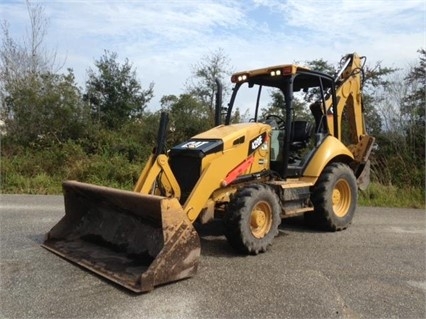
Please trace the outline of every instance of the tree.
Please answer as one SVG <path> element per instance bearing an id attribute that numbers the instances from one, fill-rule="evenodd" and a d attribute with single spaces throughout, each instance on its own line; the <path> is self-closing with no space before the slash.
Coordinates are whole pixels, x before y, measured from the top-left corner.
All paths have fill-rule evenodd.
<path id="1" fill-rule="evenodd" d="M 382 92 L 386 91 L 391 83 L 390 79 L 397 70 L 397 68 L 383 67 L 380 61 L 373 65 L 374 66 L 366 65 L 364 69 L 363 86 L 362 88 L 363 94 L 364 118 L 366 123 L 366 127 L 370 135 L 377 136 L 383 131 L 383 118 L 379 109 L 382 101 Z"/>
<path id="2" fill-rule="evenodd" d="M 170 116 L 170 131 L 168 141 L 169 145 L 175 145 L 184 141 L 193 136 L 206 130 L 211 127 L 209 118 L 205 111 L 205 109 L 198 99 L 189 94 L 183 94 L 178 97 L 174 96 L 175 95 L 164 96 L 161 100 L 162 109 L 169 112 Z"/>
<path id="3" fill-rule="evenodd" d="M 305 62 L 308 68 L 331 75 L 333 75 L 337 73 L 337 68 L 329 62 L 321 58 L 322 59 L 317 59 Z"/>
<path id="4" fill-rule="evenodd" d="M 277 89 L 275 90 L 271 90 L 270 95 L 271 101 L 266 108 L 262 108 L 261 111 L 261 118 L 263 118 L 267 116 L 268 115 L 275 115 L 283 117 L 286 115 L 284 114 L 285 106 L 284 95 Z"/>
<path id="5" fill-rule="evenodd" d="M 382 89 L 376 92 L 376 103 L 383 125 L 382 131 L 375 135 L 378 147 L 373 158 L 373 170 L 376 180 L 383 184 L 393 185 L 403 188 L 417 187 L 425 184 L 425 120 L 424 116 L 425 100 L 425 55 L 424 50 L 419 50 L 420 56 L 419 64 L 407 70 L 401 70 L 386 77 L 386 83 L 383 83 Z"/>
<path id="6" fill-rule="evenodd" d="M 56 52 L 51 53 L 45 48 L 44 42 L 47 31 L 48 21 L 45 17 L 43 7 L 38 4 L 34 5 L 26 1 L 30 25 L 26 32 L 27 37 L 20 41 L 15 40 L 10 34 L 8 22 L 4 20 L 1 26 L 2 38 L 2 44 L 0 50 L 0 83 L 1 117 L 5 123 L 7 135 L 9 139 L 24 145 L 55 142 L 62 142 L 69 138 L 76 138 L 84 133 L 84 109 L 81 102 L 80 92 L 77 88 L 72 70 L 68 70 L 68 74 L 62 75 L 55 74 L 61 67 L 56 64 Z"/>
<path id="7" fill-rule="evenodd" d="M 141 84 L 137 79 L 136 72 L 132 66 L 127 58 L 122 65 L 117 61 L 118 57 L 117 53 L 105 50 L 104 54 L 100 59 L 95 61 L 96 71 L 89 69 L 88 74 L 89 78 L 86 83 L 86 92 L 84 95 L 84 100 L 89 102 L 92 112 L 93 118 L 109 129 L 115 129 L 127 122 L 132 118 L 140 117 L 153 96 L 153 83 L 151 83 L 148 89 L 143 90 Z"/>
<path id="8" fill-rule="evenodd" d="M 401 106 L 401 114 L 405 122 L 406 142 L 410 147 L 410 155 L 415 162 L 420 162 L 424 169 L 425 157 L 425 110 L 426 88 L 426 52 L 423 48 L 417 51 L 420 53 L 419 64 L 411 68 L 408 74 L 405 78 L 405 84 L 407 87 L 407 95 Z"/>
<path id="9" fill-rule="evenodd" d="M 28 73 L 37 74 L 35 73 L 55 72 L 59 71 L 61 67 L 56 64 L 56 51 L 50 52 L 45 48 L 44 43 L 47 34 L 48 20 L 44 14 L 44 8 L 39 4 L 31 4 L 31 1 L 26 0 L 28 15 L 30 22 L 30 26 L 26 31 L 26 38 L 20 43 L 13 39 L 9 32 L 9 25 L 7 21 L 3 21 L 1 25 L 2 37 L 2 45 L 0 53 L 1 69 L 1 75 L 3 80 L 8 82 L 27 75 Z"/>
<path id="10" fill-rule="evenodd" d="M 39 74 L 54 73 L 60 70 L 61 66 L 56 65 L 56 51 L 48 52 L 44 45 L 44 42 L 47 31 L 48 21 L 44 14 L 44 8 L 39 4 L 33 5 L 27 0 L 26 4 L 31 27 L 27 28 L 26 37 L 21 41 L 17 41 L 10 35 L 8 22 L 5 20 L 1 22 L 2 43 L 0 49 L 0 117 L 3 119 L 13 116 L 13 111 L 6 104 L 6 100 L 10 94 L 10 90 L 26 78 L 33 77 Z"/>
<path id="11" fill-rule="evenodd" d="M 229 58 L 224 53 L 222 49 L 218 49 L 218 50 L 204 56 L 201 61 L 192 66 L 192 77 L 186 81 L 186 92 L 196 97 L 206 110 L 206 112 L 210 118 L 210 122 L 213 123 L 215 107 L 215 95 L 217 90 L 217 86 L 215 80 L 217 78 L 224 84 L 228 82 L 225 78 L 231 75 Z M 224 85 L 223 92 L 225 97 L 229 91 L 228 87 Z"/>
<path id="12" fill-rule="evenodd" d="M 5 101 L 6 108 L 10 116 L 5 120 L 6 124 L 8 137 L 22 145 L 39 144 L 49 144 L 57 142 L 61 143 L 69 139 L 76 139 L 84 135 L 87 117 L 82 103 L 80 91 L 77 87 L 72 70 L 68 70 L 68 74 L 64 75 L 59 75 L 50 73 L 32 74 L 18 80 L 14 81 L 12 85 L 7 86 L 8 95 Z"/>
<path id="13" fill-rule="evenodd" d="M 285 103 L 284 96 L 282 92 L 278 90 L 272 90 L 270 94 L 271 101 L 268 105 L 268 107 L 261 110 L 261 118 L 271 114 L 280 116 L 285 119 Z M 309 120 L 311 116 L 308 112 L 308 107 L 306 102 L 302 100 L 298 99 L 293 99 L 293 117 L 298 120 L 305 119 Z"/>

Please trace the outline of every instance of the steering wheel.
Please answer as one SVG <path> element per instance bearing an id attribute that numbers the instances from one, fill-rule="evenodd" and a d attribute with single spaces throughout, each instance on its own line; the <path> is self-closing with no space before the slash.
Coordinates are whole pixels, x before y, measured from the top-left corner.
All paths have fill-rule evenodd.
<path id="1" fill-rule="evenodd" d="M 285 128 L 285 119 L 280 116 L 274 114 L 270 114 L 266 116 L 266 123 L 269 119 L 273 119 L 276 123 L 278 127 L 278 129 L 282 129 L 281 130 Z"/>

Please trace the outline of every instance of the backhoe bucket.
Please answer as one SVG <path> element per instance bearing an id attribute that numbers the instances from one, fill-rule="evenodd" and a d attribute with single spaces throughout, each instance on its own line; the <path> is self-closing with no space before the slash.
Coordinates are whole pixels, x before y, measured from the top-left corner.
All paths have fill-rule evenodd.
<path id="1" fill-rule="evenodd" d="M 146 292 L 152 290 L 155 286 L 193 276 L 197 270 L 200 253 L 200 240 L 196 231 L 187 217 L 177 199 L 150 195 L 142 195 L 138 193 L 71 181 L 65 181 L 63 185 L 65 204 L 65 216 L 49 231 L 42 246 L 51 251 L 123 286 L 135 292 Z"/>

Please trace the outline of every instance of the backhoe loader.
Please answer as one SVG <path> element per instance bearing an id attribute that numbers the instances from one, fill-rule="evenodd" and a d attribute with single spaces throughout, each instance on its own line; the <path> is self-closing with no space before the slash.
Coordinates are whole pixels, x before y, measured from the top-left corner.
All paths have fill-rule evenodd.
<path id="1" fill-rule="evenodd" d="M 200 256 L 200 239 L 194 227 L 195 222 L 206 223 L 218 218 L 223 219 L 226 239 L 240 253 L 253 255 L 265 252 L 278 232 L 278 228 L 283 218 L 303 213 L 310 223 L 330 231 L 343 230 L 350 225 L 356 209 L 358 188 L 365 188 L 369 181 L 369 156 L 375 139 L 366 133 L 361 92 L 364 59 L 355 53 L 344 56 L 339 73 L 332 76 L 293 64 L 282 65 L 235 73 L 230 79 L 234 85 L 226 113 L 222 115 L 221 88 L 219 81 L 216 108 L 216 126 L 169 149 L 164 148 L 169 117 L 164 112 L 161 117 L 156 144 L 132 192 L 73 181 L 63 181 L 65 215 L 47 234 L 43 247 L 106 278 L 135 292 L 149 292 L 156 286 L 193 276 L 196 272 Z M 232 123 L 233 108 L 237 106 L 237 98 L 243 87 L 250 91 L 257 90 L 253 119 L 247 123 Z M 262 88 L 279 92 L 283 98 L 282 114 L 261 115 Z M 311 119 L 297 118 L 295 105 L 302 94 L 309 94 L 313 99 L 310 108 Z"/>

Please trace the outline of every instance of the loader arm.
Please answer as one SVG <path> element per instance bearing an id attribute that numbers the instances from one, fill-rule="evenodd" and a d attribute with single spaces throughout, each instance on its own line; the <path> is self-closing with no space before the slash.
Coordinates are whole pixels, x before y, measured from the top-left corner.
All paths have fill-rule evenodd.
<path id="1" fill-rule="evenodd" d="M 218 141 L 224 146 L 221 151 L 215 151 L 203 156 L 198 178 L 186 196 L 182 195 L 181 185 L 179 185 L 179 178 L 182 184 L 182 177 L 178 178 L 174 174 L 170 163 L 173 161 L 173 151 L 167 155 L 161 154 L 155 159 L 151 156 L 141 174 L 134 191 L 144 195 L 158 195 L 171 198 L 172 197 L 180 199 L 183 210 L 191 222 L 195 221 L 203 209 L 207 207 L 209 199 L 215 191 L 229 185 L 239 176 L 250 172 L 257 173 L 267 168 L 266 164 L 258 165 L 265 161 L 259 160 L 268 156 L 262 145 L 266 146 L 269 142 L 267 138 L 269 126 L 262 124 L 255 125 L 254 129 L 246 130 L 250 125 L 246 124 L 239 127 L 233 126 L 220 126 L 196 136 L 199 145 L 206 145 L 204 141 L 209 141 L 211 136 L 222 136 Z M 176 147 L 178 151 L 187 152 L 193 152 L 196 148 L 192 149 L 185 146 L 192 142 L 186 142 L 181 146 Z M 188 171 L 187 166 L 179 166 L 178 170 Z M 253 140 L 261 141 L 253 147 Z M 184 162 L 190 161 L 195 156 L 190 156 Z M 245 142 L 235 142 L 244 140 Z"/>
<path id="2" fill-rule="evenodd" d="M 149 158 L 134 188 L 134 191 L 143 194 L 151 194 L 162 195 L 166 197 L 174 197 L 179 200 L 181 196 L 181 191 L 178 183 L 168 163 L 168 159 L 166 155 L 162 154 L 155 156 L 153 153 Z M 160 186 L 157 183 L 161 184 L 162 190 L 157 192 L 157 188 Z M 158 177 L 161 180 L 157 180 Z"/>

